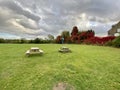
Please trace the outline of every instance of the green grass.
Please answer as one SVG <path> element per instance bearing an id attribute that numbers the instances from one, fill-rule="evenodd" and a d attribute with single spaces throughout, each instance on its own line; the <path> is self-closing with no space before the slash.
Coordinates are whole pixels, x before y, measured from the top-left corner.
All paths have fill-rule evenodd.
<path id="1" fill-rule="evenodd" d="M 77 45 L 71 45 L 73 44 L 67 45 L 63 45 L 69 47 L 72 51 L 72 53 L 59 53 L 58 50 L 62 45 L 52 44 L 0 44 L 0 90 L 52 90 L 53 86 L 58 83 L 60 82 L 64 82 L 74 86 L 75 90 L 120 90 L 120 49 L 108 47 L 97 46 Z M 36 56 L 26 57 L 25 55 L 26 49 L 27 51 L 30 47 L 34 47 L 36 46 L 44 50 L 45 54 L 41 56 Z"/>

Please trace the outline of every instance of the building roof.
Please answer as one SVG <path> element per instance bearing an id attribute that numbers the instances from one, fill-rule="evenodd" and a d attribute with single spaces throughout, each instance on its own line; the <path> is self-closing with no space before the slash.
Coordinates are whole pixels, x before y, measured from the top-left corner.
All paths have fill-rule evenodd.
<path id="1" fill-rule="evenodd" d="M 112 25 L 112 28 L 108 31 L 108 35 L 113 35 L 118 32 L 118 29 L 120 29 L 120 21 L 116 24 Z"/>

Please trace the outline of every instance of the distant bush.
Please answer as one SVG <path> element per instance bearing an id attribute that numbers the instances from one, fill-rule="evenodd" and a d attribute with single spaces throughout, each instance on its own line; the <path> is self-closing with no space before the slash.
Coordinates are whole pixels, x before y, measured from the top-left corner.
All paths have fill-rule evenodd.
<path id="1" fill-rule="evenodd" d="M 5 40 L 2 38 L 0 38 L 0 43 L 5 43 Z"/>
<path id="2" fill-rule="evenodd" d="M 112 46 L 120 48 L 120 36 L 117 37 L 117 38 L 112 41 Z"/>
<path id="3" fill-rule="evenodd" d="M 21 39 L 4 39 L 0 38 L 0 43 L 6 43 L 19 44 L 23 44 L 27 43 L 28 44 L 29 43 L 30 44 L 34 43 L 32 44 L 42 44 L 51 43 L 55 43 L 55 40 L 51 40 L 47 39 L 36 38 L 33 40 L 28 40 L 23 38 Z"/>
<path id="4" fill-rule="evenodd" d="M 113 46 L 113 42 L 112 41 L 108 41 L 105 45 L 106 46 Z"/>

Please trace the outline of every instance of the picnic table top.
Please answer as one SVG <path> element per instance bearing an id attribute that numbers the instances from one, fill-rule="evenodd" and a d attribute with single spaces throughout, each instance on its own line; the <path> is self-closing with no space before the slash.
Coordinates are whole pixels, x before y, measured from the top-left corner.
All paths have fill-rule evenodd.
<path id="1" fill-rule="evenodd" d="M 39 50 L 39 48 L 37 47 L 31 47 L 31 50 Z"/>

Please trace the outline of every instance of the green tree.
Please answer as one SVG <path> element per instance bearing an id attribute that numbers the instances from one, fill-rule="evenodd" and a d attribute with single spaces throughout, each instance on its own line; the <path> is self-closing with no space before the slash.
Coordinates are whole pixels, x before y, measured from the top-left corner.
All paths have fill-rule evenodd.
<path id="1" fill-rule="evenodd" d="M 61 34 L 61 36 L 65 38 L 65 39 L 69 37 L 70 37 L 70 35 L 69 31 L 63 31 Z"/>
<path id="2" fill-rule="evenodd" d="M 41 41 L 41 39 L 37 38 L 35 38 L 34 41 L 34 43 L 40 43 Z"/>
<path id="3" fill-rule="evenodd" d="M 50 34 L 48 34 L 48 39 L 50 40 L 54 40 L 54 36 Z"/>
<path id="4" fill-rule="evenodd" d="M 64 38 L 64 42 L 67 43 L 71 42 L 70 41 L 70 35 L 69 31 L 64 31 L 61 33 L 61 37 L 63 38 L 60 39 Z"/>
<path id="5" fill-rule="evenodd" d="M 20 41 L 20 43 L 27 43 L 27 40 L 25 38 L 21 38 Z"/>
<path id="6" fill-rule="evenodd" d="M 2 38 L 0 38 L 0 43 L 5 43 L 5 40 Z"/>

